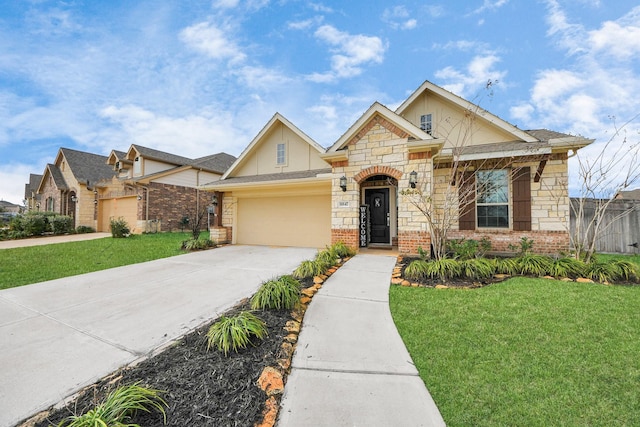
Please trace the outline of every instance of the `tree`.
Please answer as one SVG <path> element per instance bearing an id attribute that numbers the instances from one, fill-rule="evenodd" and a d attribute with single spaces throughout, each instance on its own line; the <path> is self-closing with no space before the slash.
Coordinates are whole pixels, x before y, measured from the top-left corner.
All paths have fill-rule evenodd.
<path id="1" fill-rule="evenodd" d="M 614 223 L 632 212 L 633 208 L 624 210 L 603 222 L 608 209 L 620 192 L 628 189 L 640 181 L 640 141 L 629 141 L 626 128 L 640 116 L 640 113 L 621 126 L 617 126 L 615 117 L 611 117 L 614 131 L 611 137 L 602 146 L 598 152 L 589 156 L 584 153 L 578 153 L 575 157 L 578 167 L 578 182 L 577 197 L 574 197 L 570 205 L 575 221 L 575 226 L 569 229 L 571 248 L 576 259 L 581 259 L 586 262 L 590 261 L 596 250 L 596 242 Z M 586 214 L 593 209 L 593 215 Z"/>

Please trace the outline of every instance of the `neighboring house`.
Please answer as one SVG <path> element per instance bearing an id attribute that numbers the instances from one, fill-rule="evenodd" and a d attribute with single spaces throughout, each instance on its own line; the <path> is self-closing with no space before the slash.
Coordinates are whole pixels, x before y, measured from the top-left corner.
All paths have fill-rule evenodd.
<path id="1" fill-rule="evenodd" d="M 115 175 L 114 170 L 105 163 L 108 157 L 66 148 L 60 148 L 54 162 L 46 166 L 36 192 L 40 195 L 40 210 L 53 212 L 74 217 L 74 227 L 83 226 L 97 228 L 97 192 L 95 185 L 98 181 L 109 179 Z"/>
<path id="2" fill-rule="evenodd" d="M 218 192 L 222 228 L 233 243 L 322 247 L 340 240 L 351 246 L 397 246 L 401 253 L 416 254 L 419 247 L 430 247 L 432 233 L 423 214 L 404 191 L 415 186 L 426 196 L 441 201 L 447 191 L 470 194 L 448 209 L 455 210 L 457 219 L 451 230 L 450 238 L 489 238 L 495 250 L 507 250 L 508 244 L 517 244 L 523 236 L 533 239 L 538 252 L 555 252 L 569 248 L 568 154 L 590 144 L 592 140 L 545 130 L 523 131 L 473 104 L 427 81 L 394 111 L 376 102 L 326 151 L 281 115 L 276 114 L 253 140 L 221 180 L 203 185 L 203 189 Z M 459 187 L 447 177 L 456 176 L 452 169 L 468 172 L 469 176 Z M 477 197 L 480 191 L 479 181 L 491 188 L 493 197 Z"/>
<path id="3" fill-rule="evenodd" d="M 13 216 L 18 214 L 22 211 L 23 207 L 4 200 L 0 200 L 0 213 L 4 214 L 7 216 Z"/>
<path id="4" fill-rule="evenodd" d="M 634 200 L 640 200 L 640 188 L 637 189 L 625 191 L 620 191 L 616 194 L 615 198 L 617 199 Z"/>
<path id="5" fill-rule="evenodd" d="M 223 153 L 192 159 L 133 144 L 127 152 L 112 151 L 106 161 L 115 176 L 98 184 L 99 216 L 98 231 L 108 231 L 111 219 L 121 217 L 125 219 L 134 233 L 164 231 L 169 231 L 181 228 L 181 220 L 185 217 L 194 218 L 196 214 L 211 204 L 211 194 L 200 190 L 201 184 L 219 179 L 235 160 L 233 156 Z"/>
<path id="6" fill-rule="evenodd" d="M 41 198 L 37 191 L 40 183 L 42 179 L 42 175 L 34 174 L 30 174 L 29 178 L 29 182 L 25 184 L 24 204 L 27 211 L 39 211 L 41 206 L 40 203 Z"/>

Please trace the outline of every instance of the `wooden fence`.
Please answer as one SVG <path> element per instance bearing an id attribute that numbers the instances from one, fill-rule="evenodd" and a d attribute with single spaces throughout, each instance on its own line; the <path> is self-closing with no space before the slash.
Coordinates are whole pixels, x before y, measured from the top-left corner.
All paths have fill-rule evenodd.
<path id="1" fill-rule="evenodd" d="M 613 221 L 615 222 L 609 226 L 606 231 L 602 232 L 596 242 L 596 252 L 607 253 L 636 254 L 640 254 L 640 201 L 636 200 L 614 200 L 608 207 L 603 218 L 601 227 L 605 226 Z M 587 199 L 584 204 L 584 223 L 588 224 L 594 217 L 597 200 Z M 571 236 L 575 232 L 576 214 L 571 208 L 570 224 L 571 230 Z M 579 199 L 570 199 L 574 207 L 578 207 Z M 625 212 L 629 213 L 614 221 L 615 218 Z"/>

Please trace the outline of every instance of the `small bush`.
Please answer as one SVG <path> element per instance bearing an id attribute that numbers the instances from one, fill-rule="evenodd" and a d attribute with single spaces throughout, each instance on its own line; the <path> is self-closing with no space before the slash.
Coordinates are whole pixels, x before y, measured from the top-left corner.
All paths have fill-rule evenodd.
<path id="1" fill-rule="evenodd" d="M 520 240 L 518 245 L 509 244 L 508 246 L 510 250 L 517 252 L 519 256 L 530 253 L 534 245 L 534 241 L 533 240 L 523 236 Z"/>
<path id="2" fill-rule="evenodd" d="M 73 218 L 69 216 L 63 215 L 57 215 L 49 218 L 49 222 L 52 232 L 57 235 L 62 234 L 70 233 L 74 231 L 73 226 Z"/>
<path id="3" fill-rule="evenodd" d="M 292 276 L 298 279 L 303 279 L 323 274 L 325 270 L 323 265 L 319 263 L 314 260 L 305 260 L 295 269 Z"/>
<path id="4" fill-rule="evenodd" d="M 639 275 L 638 267 L 630 261 L 624 260 L 617 260 L 613 262 L 613 264 L 616 270 L 616 279 L 619 280 L 629 281 L 632 280 L 637 280 Z"/>
<path id="5" fill-rule="evenodd" d="M 438 279 L 444 281 L 460 276 L 461 272 L 461 267 L 460 262 L 454 259 L 446 258 L 442 258 L 440 259 L 431 261 L 428 264 L 427 272 L 429 277 L 433 279 Z"/>
<path id="6" fill-rule="evenodd" d="M 219 320 L 212 325 L 207 333 L 208 349 L 213 346 L 227 355 L 230 350 L 237 352 L 241 349 L 246 348 L 251 342 L 251 338 L 263 339 L 267 334 L 266 323 L 249 311 L 243 311 L 236 315 L 229 317 L 221 316 Z"/>
<path id="7" fill-rule="evenodd" d="M 485 280 L 493 276 L 495 272 L 495 264 L 491 260 L 484 258 L 475 258 L 469 259 L 460 262 L 461 274 L 463 276 L 473 280 Z"/>
<path id="8" fill-rule="evenodd" d="M 597 282 L 603 283 L 615 281 L 618 276 L 618 269 L 614 263 L 606 262 L 595 261 L 588 264 L 586 268 L 585 273 L 586 277 Z"/>
<path id="9" fill-rule="evenodd" d="M 405 268 L 404 275 L 408 280 L 413 280 L 417 281 L 427 279 L 428 266 L 429 262 L 423 258 L 418 260 L 414 260 Z"/>
<path id="10" fill-rule="evenodd" d="M 190 239 L 182 242 L 181 249 L 189 251 L 203 250 L 211 248 L 216 247 L 216 243 L 210 239 Z"/>
<path id="11" fill-rule="evenodd" d="M 10 227 L 13 231 L 24 232 L 26 236 L 36 236 L 44 234 L 47 230 L 48 226 L 48 221 L 47 216 L 42 213 L 30 213 L 23 216 L 16 217 L 11 223 Z"/>
<path id="12" fill-rule="evenodd" d="M 517 258 L 496 258 L 494 261 L 496 273 L 502 274 L 513 275 L 518 274 L 519 270 L 519 266 Z"/>
<path id="13" fill-rule="evenodd" d="M 286 275 L 277 279 L 273 279 L 263 283 L 260 288 L 251 299 L 251 309 L 292 309 L 298 304 L 301 293 L 301 283 L 291 276 Z"/>
<path id="14" fill-rule="evenodd" d="M 570 257 L 562 257 L 552 261 L 549 270 L 549 274 L 554 277 L 565 277 L 574 278 L 582 276 L 584 273 L 586 266 L 583 262 Z"/>
<path id="15" fill-rule="evenodd" d="M 461 239 L 448 241 L 447 244 L 448 251 L 452 253 L 454 258 L 462 260 L 466 260 L 478 257 L 478 250 L 479 246 L 478 241 L 471 239 L 466 239 Z"/>
<path id="16" fill-rule="evenodd" d="M 331 246 L 332 250 L 332 251 L 336 256 L 337 257 L 342 258 L 346 258 L 354 256 L 356 252 L 353 248 L 347 246 L 344 242 L 338 242 Z"/>
<path id="17" fill-rule="evenodd" d="M 537 254 L 526 253 L 515 259 L 517 260 L 518 270 L 520 274 L 528 275 L 543 276 L 549 274 L 551 267 L 551 260 L 549 257 Z"/>
<path id="18" fill-rule="evenodd" d="M 110 220 L 110 226 L 113 239 L 114 238 L 124 238 L 130 236 L 130 230 L 129 226 L 126 221 L 123 217 L 118 217 L 120 218 Z"/>
<path id="19" fill-rule="evenodd" d="M 120 387 L 108 395 L 104 402 L 84 414 L 80 416 L 72 416 L 59 423 L 58 427 L 109 427 L 114 426 L 141 427 L 137 424 L 129 424 L 130 419 L 134 416 L 137 411 L 151 412 L 153 410 L 160 412 L 163 416 L 166 425 L 166 417 L 165 408 L 167 404 L 160 396 L 161 391 L 153 389 L 142 387 L 136 383 L 132 385 Z"/>
<path id="20" fill-rule="evenodd" d="M 330 248 L 324 250 L 319 252 L 316 256 L 315 260 L 322 268 L 321 274 L 336 264 L 337 256 Z"/>
<path id="21" fill-rule="evenodd" d="M 91 227 L 82 225 L 81 225 L 76 228 L 76 233 L 80 234 L 93 233 L 95 232 L 95 229 Z"/>
<path id="22" fill-rule="evenodd" d="M 418 246 L 417 251 L 420 259 L 422 260 L 426 260 L 430 257 L 428 252 L 421 247 L 423 246 Z"/>

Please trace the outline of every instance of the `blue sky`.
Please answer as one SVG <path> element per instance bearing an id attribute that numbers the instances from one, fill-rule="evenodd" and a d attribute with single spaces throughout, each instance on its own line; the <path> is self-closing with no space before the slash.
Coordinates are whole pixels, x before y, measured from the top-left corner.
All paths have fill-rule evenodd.
<path id="1" fill-rule="evenodd" d="M 281 113 L 324 147 L 331 145 L 375 100 L 394 108 L 426 79 L 472 101 L 523 129 L 546 128 L 607 141 L 613 130 L 612 116 L 619 125 L 640 112 L 640 5 L 628 0 L 544 0 L 336 1 L 277 0 L 103 1 L 0 0 L 0 199 L 21 203 L 29 173 L 41 173 L 62 146 L 107 155 L 111 149 L 125 150 L 134 143 L 194 158 L 223 151 L 237 156 L 275 112 Z M 637 141 L 640 122 L 637 118 L 626 128 Z M 483 88 L 488 80 L 497 81 L 489 92 Z"/>

